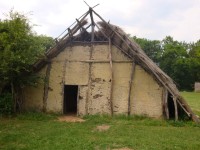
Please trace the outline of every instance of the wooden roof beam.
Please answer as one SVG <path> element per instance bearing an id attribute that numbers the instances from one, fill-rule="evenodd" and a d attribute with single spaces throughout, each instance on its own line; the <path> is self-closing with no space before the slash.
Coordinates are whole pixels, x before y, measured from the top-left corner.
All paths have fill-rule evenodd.
<path id="1" fill-rule="evenodd" d="M 81 22 L 77 19 L 76 20 L 80 28 L 81 29 L 83 30 L 81 31 L 86 31 L 86 29 L 82 26 Z"/>
<path id="2" fill-rule="evenodd" d="M 91 26 L 92 24 L 91 29 L 91 42 L 95 41 L 94 40 L 94 31 L 95 25 L 92 11 L 92 8 L 90 6 L 89 10 L 91 21 Z"/>

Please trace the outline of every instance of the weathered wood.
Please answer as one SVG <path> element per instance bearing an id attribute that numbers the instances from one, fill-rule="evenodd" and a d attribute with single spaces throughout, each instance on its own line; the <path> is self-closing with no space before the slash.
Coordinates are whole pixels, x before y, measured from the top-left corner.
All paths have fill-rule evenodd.
<path id="1" fill-rule="evenodd" d="M 46 52 L 45 55 L 46 57 L 37 61 L 33 66 L 35 69 L 35 70 L 39 70 L 46 64 L 46 60 L 47 58 L 50 59 L 57 55 L 60 52 L 64 49 L 66 45 L 66 40 L 67 42 L 70 38 L 69 33 L 67 33 L 64 37 L 59 40 L 58 44 L 55 45 Z M 71 35 L 75 34 L 80 28 L 79 25 L 75 25 L 71 30 Z M 80 21 L 82 25 L 84 25 L 88 22 L 84 20 L 87 16 L 89 12 L 88 13 L 87 11 L 86 16 L 83 17 Z"/>
<path id="2" fill-rule="evenodd" d="M 76 101 L 77 99 L 77 111 L 76 115 L 79 116 L 79 98 L 80 90 L 80 86 L 78 86 L 77 97 Z"/>
<path id="3" fill-rule="evenodd" d="M 124 41 L 124 42 L 127 47 L 127 49 L 131 50 L 131 56 L 122 48 L 120 48 L 124 52 L 133 59 L 133 55 L 136 60 L 137 58 L 137 63 L 141 63 L 141 66 L 147 71 L 152 74 L 157 81 L 161 84 L 174 96 L 178 97 L 179 95 L 178 91 L 175 85 L 174 85 L 172 80 L 161 70 L 157 67 L 155 67 L 155 65 L 145 54 L 139 47 L 135 47 L 129 43 L 132 43 L 129 41 L 124 40 L 124 38 L 118 32 L 113 29 L 111 25 L 107 24 L 103 18 L 94 11 L 93 11 L 110 29 L 111 30 L 115 33 L 118 37 L 119 38 Z M 199 122 L 199 120 L 189 107 L 186 107 L 186 109 L 190 112 L 192 116 L 192 120 L 196 122 Z M 113 44 L 117 46 L 119 48 L 119 43 L 117 43 L 114 41 L 115 39 L 113 38 Z"/>
<path id="4" fill-rule="evenodd" d="M 177 104 L 178 102 L 181 107 L 185 112 L 188 116 L 191 116 L 191 113 L 188 112 L 184 106 L 186 105 L 182 104 L 179 100 L 177 100 Z"/>
<path id="5" fill-rule="evenodd" d="M 83 27 L 81 22 L 77 19 L 76 20 L 80 28 L 81 30 L 82 28 L 82 32 L 87 30 Z"/>
<path id="6" fill-rule="evenodd" d="M 95 41 L 94 40 L 94 29 L 95 25 L 93 17 L 92 8 L 90 8 L 89 13 L 90 11 L 91 24 L 92 25 L 91 28 L 91 42 Z"/>
<path id="7" fill-rule="evenodd" d="M 94 25 L 92 25 L 91 28 L 91 42 L 95 41 L 94 40 Z"/>
<path id="8" fill-rule="evenodd" d="M 47 101 L 48 97 L 49 85 L 49 80 L 51 68 L 51 62 L 47 64 L 47 67 L 45 77 L 44 86 L 43 101 L 43 111 L 46 112 Z"/>
<path id="9" fill-rule="evenodd" d="M 177 102 L 177 98 L 173 96 L 174 107 L 175 111 L 175 121 L 178 121 L 178 109 Z"/>
<path id="10" fill-rule="evenodd" d="M 162 99 L 163 107 L 164 114 L 167 120 L 168 118 L 169 120 L 169 115 L 168 102 L 168 92 L 165 87 L 164 89 L 163 87 L 163 92 L 162 97 L 163 101 Z"/>
<path id="11" fill-rule="evenodd" d="M 79 60 L 81 61 L 77 60 L 68 60 L 68 62 L 75 62 L 90 63 L 110 63 L 110 60 Z M 128 60 L 112 60 L 112 62 L 117 63 L 131 63 L 134 61 Z M 63 60 L 53 60 L 50 62 L 63 62 Z"/>
<path id="12" fill-rule="evenodd" d="M 136 63 L 132 62 L 131 77 L 130 75 L 129 87 L 128 100 L 128 114 L 129 116 L 131 111 L 131 107 L 130 100 L 131 102 L 130 96 L 131 98 L 131 92 L 133 80 L 135 71 L 135 64 Z"/>
<path id="13" fill-rule="evenodd" d="M 108 39 L 110 38 L 101 30 L 99 26 L 95 23 L 95 25 L 102 34 Z"/>
<path id="14" fill-rule="evenodd" d="M 133 47 L 130 46 L 130 43 L 132 42 L 128 42 L 127 44 L 127 42 L 122 35 L 119 34 L 116 30 L 117 29 L 113 29 L 111 25 L 107 24 L 105 20 L 98 14 L 93 10 L 94 13 L 105 23 L 106 23 L 109 28 L 123 41 L 127 47 L 128 48 L 133 49 Z M 162 80 L 158 75 L 156 70 L 150 72 L 157 78 L 160 83 L 172 93 L 172 95 L 175 95 L 176 97 L 176 93 L 174 93 L 174 92 L 171 88 L 171 87 L 165 85 L 165 84 Z M 152 66 L 152 62 L 150 61 L 147 62 L 142 60 L 142 58 L 145 58 L 143 55 L 145 55 L 144 53 L 140 53 L 140 55 L 142 56 L 139 57 L 138 56 L 139 61 L 140 61 L 144 64 L 142 65 L 149 66 L 145 68 L 149 68 L 153 69 L 154 68 L 150 67 L 148 63 L 150 63 Z M 138 55 L 135 51 L 133 51 L 132 50 L 133 54 Z M 120 47 L 119 44 L 120 43 L 114 43 L 117 45 Z M 134 47 L 134 49 L 135 50 L 138 49 Z M 130 57 L 133 59 L 133 56 Z"/>
<path id="15" fill-rule="evenodd" d="M 66 70 L 67 62 L 68 62 L 66 58 L 65 58 L 63 66 L 62 78 L 62 82 L 61 86 L 62 92 L 61 92 L 63 104 L 63 114 L 64 112 L 64 94 L 65 82 Z M 70 48 L 71 50 L 71 47 Z"/>
<path id="16" fill-rule="evenodd" d="M 88 77 L 89 75 L 88 80 L 88 88 L 86 102 L 85 108 L 86 112 L 86 115 L 89 114 L 88 109 L 89 109 L 88 104 L 89 106 L 90 91 L 91 87 L 91 70 L 92 64 L 93 63 L 89 62 L 89 72 Z M 89 59 L 91 60 L 92 58 L 92 54 L 94 45 L 91 45 L 90 50 L 90 55 Z"/>
<path id="17" fill-rule="evenodd" d="M 79 17 L 78 20 L 82 18 L 84 16 L 88 16 L 85 14 L 88 14 L 88 11 L 86 12 Z M 67 29 L 63 31 L 57 38 L 58 40 L 67 30 Z M 76 23 L 78 22 L 74 21 L 68 28 L 70 28 Z M 67 36 L 68 32 L 66 35 L 63 36 Z"/>
<path id="18" fill-rule="evenodd" d="M 110 90 L 110 105 L 111 115 L 113 115 L 113 66 L 112 62 L 113 64 L 112 59 L 112 49 L 111 40 L 109 37 L 109 57 L 110 65 L 111 77 L 111 81 L 110 85 L 111 83 Z"/>

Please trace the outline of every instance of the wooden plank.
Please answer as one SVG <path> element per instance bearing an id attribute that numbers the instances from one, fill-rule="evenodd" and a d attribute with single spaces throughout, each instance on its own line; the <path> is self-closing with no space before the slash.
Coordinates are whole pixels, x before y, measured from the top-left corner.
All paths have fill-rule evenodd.
<path id="1" fill-rule="evenodd" d="M 109 37 L 109 56 L 110 66 L 111 76 L 111 80 L 110 95 L 110 105 L 111 115 L 113 115 L 113 71 L 112 56 L 112 49 L 111 45 L 112 47 L 111 43 L 111 39 Z"/>
<path id="2" fill-rule="evenodd" d="M 46 112 L 47 101 L 48 97 L 48 93 L 49 89 L 48 91 L 49 87 L 49 80 L 51 68 L 51 62 L 47 64 L 47 66 L 45 78 L 44 86 L 43 101 L 43 112 Z"/>
<path id="3" fill-rule="evenodd" d="M 132 62 L 131 77 L 130 75 L 129 87 L 128 100 L 128 114 L 129 116 L 131 111 L 131 107 L 130 100 L 131 102 L 130 96 L 131 98 L 131 92 L 133 80 L 134 75 L 135 71 L 135 64 L 136 63 Z"/>

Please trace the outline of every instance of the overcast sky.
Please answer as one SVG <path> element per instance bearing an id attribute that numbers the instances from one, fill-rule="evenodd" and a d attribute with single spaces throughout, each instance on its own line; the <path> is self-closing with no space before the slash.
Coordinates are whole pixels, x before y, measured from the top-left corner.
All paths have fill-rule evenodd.
<path id="1" fill-rule="evenodd" d="M 110 21 L 110 23 L 120 26 L 124 30 L 132 35 L 136 35 L 138 37 L 161 40 L 167 35 L 171 35 L 175 40 L 191 42 L 194 41 L 194 42 L 200 39 L 200 0 L 86 0 L 89 5 L 93 6 L 97 4 L 101 4 L 95 8 L 95 11 L 103 17 L 106 21 Z M 3 19 L 3 13 L 8 13 L 13 7 L 15 11 L 26 13 L 32 12 L 30 13 L 33 15 L 29 15 L 31 22 L 38 25 L 38 26 L 33 29 L 39 34 L 44 34 L 49 36 L 56 37 L 70 25 L 79 17 L 89 9 L 82 0 L 0 0 L 0 18 Z"/>

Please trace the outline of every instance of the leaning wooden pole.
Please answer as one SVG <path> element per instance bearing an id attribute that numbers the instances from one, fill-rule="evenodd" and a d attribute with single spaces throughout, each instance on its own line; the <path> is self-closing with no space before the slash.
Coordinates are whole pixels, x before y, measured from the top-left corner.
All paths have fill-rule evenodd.
<path id="1" fill-rule="evenodd" d="M 112 54 L 112 49 L 111 40 L 109 37 L 109 59 L 110 63 L 111 77 L 111 81 L 110 85 L 111 83 L 110 90 L 110 105 L 111 115 L 113 115 L 113 69 Z"/>
<path id="2" fill-rule="evenodd" d="M 132 65 L 131 74 L 129 83 L 129 87 L 128 100 L 128 115 L 130 115 L 131 111 L 131 93 L 133 80 L 135 69 L 135 64 L 133 61 Z"/>
<path id="3" fill-rule="evenodd" d="M 168 92 L 166 88 L 163 88 L 163 98 L 162 96 L 163 100 L 163 108 L 164 114 L 167 120 L 168 118 L 169 120 L 169 115 L 168 102 Z"/>
<path id="4" fill-rule="evenodd" d="M 173 96 L 174 107 L 175 111 L 175 121 L 178 121 L 178 112 L 177 99 Z"/>

